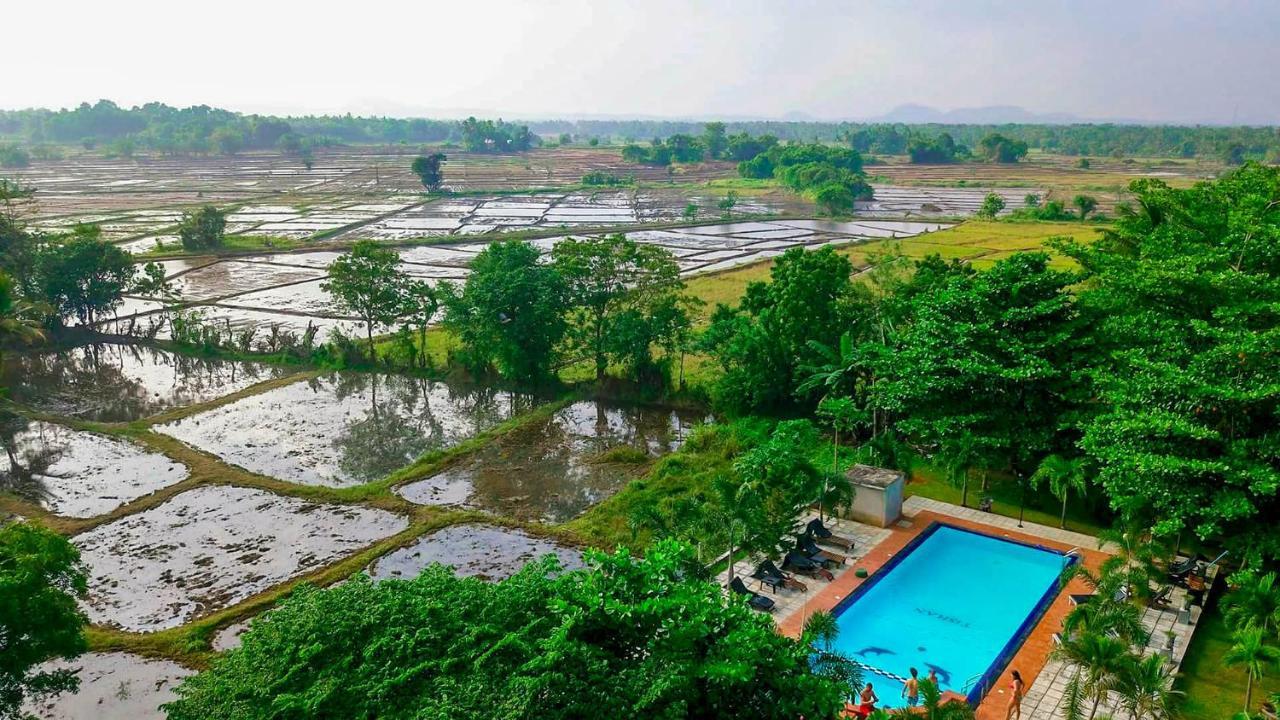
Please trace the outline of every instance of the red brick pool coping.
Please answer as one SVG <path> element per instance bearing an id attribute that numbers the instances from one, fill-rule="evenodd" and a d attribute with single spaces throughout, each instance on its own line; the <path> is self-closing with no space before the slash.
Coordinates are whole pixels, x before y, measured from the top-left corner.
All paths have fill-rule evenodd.
<path id="1" fill-rule="evenodd" d="M 1043 546 L 1064 552 L 1071 550 L 1072 546 L 1027 533 L 1010 530 L 921 509 L 914 517 L 904 519 L 910 527 L 892 526 L 890 535 L 796 611 L 779 622 L 779 632 L 791 637 L 798 637 L 808 615 L 820 610 L 830 610 L 866 580 L 855 575 L 855 568 L 864 568 L 871 576 L 934 521 L 979 532 L 995 537 L 1003 537 Z M 1060 630 L 1063 621 L 1071 608 L 1069 595 L 1091 591 L 1084 582 L 1077 579 L 1061 590 L 1005 668 L 992 690 L 977 707 L 977 720 L 1004 720 L 1007 707 L 1011 670 L 1018 669 L 1024 681 L 1024 688 L 1030 689 L 1047 663 L 1053 644 L 1053 635 Z M 1085 566 L 1096 572 L 1108 555 L 1094 548 L 1078 548 Z"/>

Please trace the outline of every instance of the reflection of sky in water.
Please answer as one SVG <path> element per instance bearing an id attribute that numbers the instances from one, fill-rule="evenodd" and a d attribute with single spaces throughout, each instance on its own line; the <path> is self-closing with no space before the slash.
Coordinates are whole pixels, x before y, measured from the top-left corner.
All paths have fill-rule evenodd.
<path id="1" fill-rule="evenodd" d="M 555 522 L 567 520 L 617 491 L 644 466 L 633 462 L 610 461 L 603 453 L 626 445 L 640 450 L 652 458 L 677 450 L 691 428 L 704 419 L 701 415 L 661 408 L 628 406 L 604 401 L 583 401 L 565 407 L 547 420 L 517 430 L 478 450 L 475 454 L 433 476 L 403 486 L 397 491 L 413 503 L 437 505 L 460 505 L 518 517 Z"/>
<path id="2" fill-rule="evenodd" d="M 126 421 L 139 419 L 171 409 L 207 401 L 235 392 L 258 382 L 287 374 L 290 370 L 265 364 L 198 358 L 139 345 L 99 344 L 48 353 L 6 354 L 3 370 L 3 381 L 12 400 L 41 410 L 90 420 L 107 421 Z"/>
<path id="3" fill-rule="evenodd" d="M 376 480 L 408 464 L 427 451 L 452 447 L 534 406 L 530 396 L 487 388 L 388 374 L 344 372 L 280 387 L 156 428 L 161 431 L 254 472 L 303 484 L 342 487 Z"/>

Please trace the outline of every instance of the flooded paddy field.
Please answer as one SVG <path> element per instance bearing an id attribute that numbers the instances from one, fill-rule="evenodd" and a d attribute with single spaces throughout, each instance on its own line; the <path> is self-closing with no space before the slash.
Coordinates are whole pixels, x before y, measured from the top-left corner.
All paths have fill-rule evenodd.
<path id="1" fill-rule="evenodd" d="M 164 267 L 176 294 L 168 299 L 131 299 L 117 311 L 117 318 L 103 323 L 100 328 L 126 335 L 131 325 L 142 330 L 157 322 L 157 337 L 169 336 L 164 309 L 183 305 L 207 320 L 238 329 L 256 325 L 264 334 L 273 326 L 301 335 L 312 325 L 322 340 L 335 328 L 347 334 L 363 335 L 365 327 L 355 318 L 342 314 L 322 286 L 327 266 L 341 254 L 331 249 L 242 256 L 235 259 L 172 261 Z M 855 243 L 890 238 L 909 239 L 950 226 L 939 222 L 907 220 L 779 220 L 687 226 L 658 230 L 636 230 L 626 234 L 636 241 L 657 245 L 673 254 L 684 275 L 713 272 L 769 259 L 793 247 L 814 247 Z M 475 255 L 488 246 L 488 241 L 400 247 L 401 271 L 429 282 L 463 282 Z M 569 234 L 529 241 L 542 252 L 548 253 Z M 507 198 L 502 201 L 514 205 L 525 204 L 522 200 Z"/>
<path id="2" fill-rule="evenodd" d="M 193 357 L 143 345 L 100 343 L 58 351 L 5 354 L 3 368 L 3 382 L 11 401 L 42 411 L 64 416 L 97 421 L 132 421 L 169 410 L 215 399 L 261 382 L 289 374 L 290 370 L 266 364 Z"/>
<path id="3" fill-rule="evenodd" d="M 38 671 L 77 670 L 81 687 L 74 693 L 64 693 L 40 702 L 27 702 L 22 711 L 43 720 L 162 720 L 167 716 L 159 707 L 176 699 L 175 688 L 194 671 L 171 661 L 145 658 L 131 653 L 117 652 L 92 652 L 70 661 L 61 660 L 46 662 L 38 667 Z"/>
<path id="4" fill-rule="evenodd" d="M 533 407 L 536 401 L 527 395 L 390 374 L 342 372 L 278 387 L 154 429 L 251 471 L 305 485 L 345 487 L 377 480 L 408 464 L 427 451 L 449 448 Z"/>
<path id="5" fill-rule="evenodd" d="M 160 505 L 95 528 L 72 538 L 90 571 L 89 592 L 83 606 L 92 623 L 141 632 L 174 627 L 212 611 L 225 608 L 291 578 L 319 568 L 350 553 L 404 530 L 409 525 L 405 517 L 382 510 L 353 506 L 319 504 L 255 489 L 227 486 L 205 486 L 183 492 Z"/>
<path id="6" fill-rule="evenodd" d="M 581 551 L 549 540 L 531 535 L 521 530 L 481 524 L 461 524 L 447 527 L 422 537 L 413 543 L 390 553 L 376 561 L 369 573 L 374 580 L 397 579 L 411 580 L 433 562 L 453 566 L 457 575 L 495 581 L 506 579 L 530 562 L 549 554 L 554 554 L 564 569 L 576 569 L 584 566 Z"/>
<path id="7" fill-rule="evenodd" d="M 9 462 L 0 468 L 0 489 L 43 507 L 55 514 L 74 518 L 89 518 L 109 512 L 126 503 L 186 479 L 188 472 L 185 466 L 160 454 L 147 451 L 129 442 L 42 421 L 33 421 L 3 412 L 0 416 L 0 438 Z"/>
<path id="8" fill-rule="evenodd" d="M 571 404 L 542 421 L 515 430 L 433 476 L 401 486 L 396 493 L 416 504 L 466 507 L 512 517 L 549 522 L 564 522 L 618 491 L 644 467 L 644 461 L 677 450 L 691 428 L 706 418 L 701 414 L 660 408 L 624 406 L 601 399 Z M 635 453 L 617 453 L 618 448 L 631 448 Z"/>

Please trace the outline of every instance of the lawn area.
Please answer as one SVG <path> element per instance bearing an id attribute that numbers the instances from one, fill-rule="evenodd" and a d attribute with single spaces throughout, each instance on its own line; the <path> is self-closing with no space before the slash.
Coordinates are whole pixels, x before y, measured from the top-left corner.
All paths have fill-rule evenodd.
<path id="1" fill-rule="evenodd" d="M 1176 687 L 1186 694 L 1182 717 L 1186 720 L 1224 720 L 1243 709 L 1246 681 L 1244 671 L 1239 668 L 1226 668 L 1223 659 L 1231 644 L 1230 629 L 1217 607 L 1217 602 L 1212 602 L 1208 611 L 1202 618 L 1183 663 L 1181 675 Z M 1271 694 L 1280 692 L 1280 678 L 1274 675 L 1264 678 L 1253 690 L 1253 709 L 1255 713 L 1262 700 Z"/>
<path id="2" fill-rule="evenodd" d="M 876 255 L 897 250 L 910 258 L 921 258 L 935 253 L 949 259 L 954 258 L 968 261 L 976 267 L 985 268 L 992 264 L 991 258 L 1007 257 L 1012 251 L 1041 249 L 1045 241 L 1053 237 L 1072 237 L 1086 243 L 1098 237 L 1099 226 L 1077 223 L 1039 222 L 967 221 L 948 229 L 907 240 L 880 240 L 840 247 L 837 252 L 850 258 L 857 269 L 866 268 Z M 772 263 L 768 261 L 712 275 L 695 277 L 686 282 L 690 292 L 705 301 L 704 315 L 709 316 L 717 303 L 733 304 L 740 299 L 748 283 L 759 280 L 767 280 Z M 1070 261 L 1050 251 L 1059 266 L 1069 266 Z"/>

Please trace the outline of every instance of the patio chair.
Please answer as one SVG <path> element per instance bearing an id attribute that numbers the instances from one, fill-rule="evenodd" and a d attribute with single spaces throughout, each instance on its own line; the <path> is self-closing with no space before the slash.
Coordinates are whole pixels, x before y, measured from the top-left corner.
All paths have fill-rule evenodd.
<path id="1" fill-rule="evenodd" d="M 842 565 L 846 562 L 847 556 L 843 555 L 819 548 L 814 541 L 809 535 L 805 534 L 797 536 L 796 549 L 807 554 L 810 558 L 816 562 L 829 562 Z"/>
<path id="2" fill-rule="evenodd" d="M 775 602 L 770 599 L 752 591 L 746 588 L 740 577 L 735 577 L 731 582 L 729 587 L 732 592 L 747 597 L 750 607 L 756 610 L 764 612 L 772 612 L 775 606 Z"/>
<path id="3" fill-rule="evenodd" d="M 834 575 L 824 568 L 821 563 L 813 561 L 803 553 L 797 550 L 793 550 L 788 552 L 784 558 L 783 569 L 810 577 L 819 578 L 829 581 L 834 579 Z"/>
<path id="4" fill-rule="evenodd" d="M 775 593 L 781 588 L 785 587 L 785 581 L 780 573 L 769 572 L 762 563 L 756 567 L 751 577 L 759 582 L 761 589 L 769 588 Z"/>
<path id="5" fill-rule="evenodd" d="M 1162 585 L 1151 597 L 1148 601 L 1148 607 L 1153 608 L 1162 608 L 1169 606 L 1173 585 Z"/>
<path id="6" fill-rule="evenodd" d="M 771 559 L 765 559 L 760 565 L 760 569 L 769 574 L 782 579 L 784 587 L 802 592 L 807 591 L 807 586 L 789 574 L 784 572 L 777 567 Z"/>
<path id="7" fill-rule="evenodd" d="M 806 532 L 818 542 L 838 547 L 850 551 L 854 550 L 855 542 L 851 539 L 833 534 L 831 530 L 826 527 L 821 519 L 815 517 L 806 525 Z"/>

